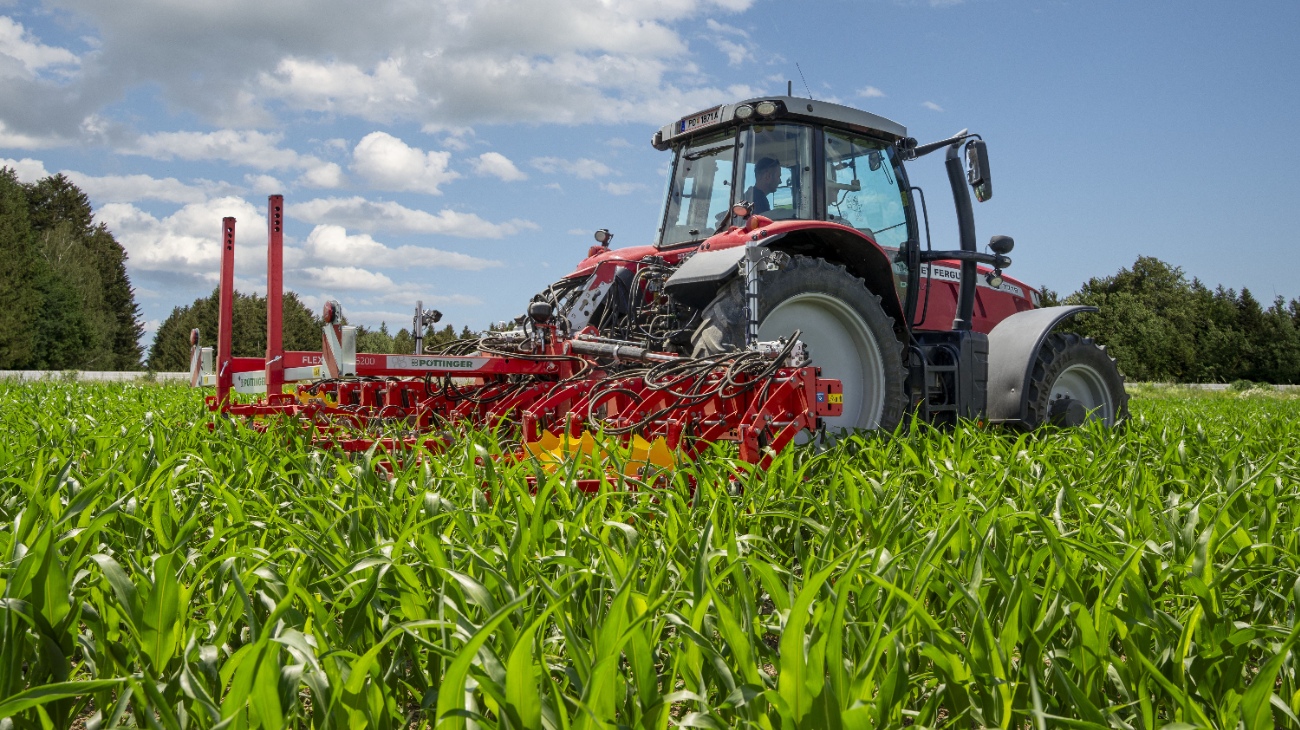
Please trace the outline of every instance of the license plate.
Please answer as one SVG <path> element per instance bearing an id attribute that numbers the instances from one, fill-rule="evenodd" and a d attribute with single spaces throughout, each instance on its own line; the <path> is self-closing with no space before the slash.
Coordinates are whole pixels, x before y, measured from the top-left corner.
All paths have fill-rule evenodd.
<path id="1" fill-rule="evenodd" d="M 709 110 L 698 113 L 680 120 L 678 132 L 682 133 L 709 126 L 718 123 L 721 119 L 721 106 Z"/>

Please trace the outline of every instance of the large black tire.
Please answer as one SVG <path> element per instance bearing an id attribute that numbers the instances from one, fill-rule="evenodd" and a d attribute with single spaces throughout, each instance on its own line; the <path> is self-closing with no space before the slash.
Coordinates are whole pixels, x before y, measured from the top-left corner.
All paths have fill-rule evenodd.
<path id="1" fill-rule="evenodd" d="M 894 430 L 906 409 L 905 376 L 901 344 L 895 334 L 893 321 L 882 308 L 879 297 L 867 289 L 863 280 L 848 273 L 844 268 L 816 258 L 795 255 L 781 270 L 762 272 L 759 281 L 759 340 L 776 340 L 799 328 L 802 340 L 809 348 L 813 364 L 822 368 L 822 377 L 840 379 L 844 385 L 844 416 L 825 420 L 830 429 L 856 428 Z M 702 311 L 702 322 L 692 336 L 693 354 L 700 357 L 743 348 L 747 324 L 744 276 L 723 285 L 714 300 Z"/>
<path id="2" fill-rule="evenodd" d="M 1048 335 L 1038 352 L 1027 389 L 1028 403 L 1026 426 L 1033 428 L 1045 425 L 1076 426 L 1094 420 L 1101 420 L 1108 426 L 1116 426 L 1128 418 L 1128 396 L 1125 390 L 1125 379 L 1113 359 L 1091 339 L 1074 334 L 1053 332 Z"/>

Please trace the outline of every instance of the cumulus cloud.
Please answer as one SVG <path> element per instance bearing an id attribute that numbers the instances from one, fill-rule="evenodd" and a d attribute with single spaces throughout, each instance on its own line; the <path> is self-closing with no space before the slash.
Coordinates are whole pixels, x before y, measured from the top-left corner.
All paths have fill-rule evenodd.
<path id="1" fill-rule="evenodd" d="M 145 174 L 93 176 L 74 171 L 62 172 L 94 201 L 101 204 L 151 200 L 174 203 L 201 203 L 207 199 L 209 193 L 201 187 L 186 184 L 173 177 L 159 179 Z"/>
<path id="2" fill-rule="evenodd" d="M 448 169 L 450 153 L 445 151 L 425 151 L 408 145 L 400 139 L 383 132 L 374 132 L 364 137 L 354 149 L 352 169 L 378 189 L 384 190 L 422 192 L 432 194 L 441 194 L 439 186 L 458 178 L 459 174 Z"/>
<path id="3" fill-rule="evenodd" d="M 737 66 L 746 61 L 754 61 L 753 49 L 747 32 L 739 28 L 719 22 L 709 17 L 706 21 L 706 27 L 711 33 L 711 39 L 715 46 L 727 56 L 730 65 Z"/>
<path id="4" fill-rule="evenodd" d="M 19 160 L 4 158 L 0 158 L 0 168 L 7 167 L 13 169 L 21 182 L 32 183 L 50 175 L 44 166 L 42 161 L 29 158 L 24 158 Z"/>
<path id="5" fill-rule="evenodd" d="M 467 238 L 499 238 L 537 227 L 533 222 L 516 219 L 500 223 L 492 223 L 472 214 L 446 209 L 435 214 L 409 208 L 392 201 L 371 201 L 359 196 L 345 198 L 321 198 L 310 200 L 287 207 L 286 212 L 292 217 L 315 225 L 328 224 L 342 226 L 348 229 L 372 232 L 439 234 Z"/>
<path id="6" fill-rule="evenodd" d="M 237 217 L 237 245 L 241 253 L 235 258 L 239 269 L 252 273 L 264 266 L 266 224 L 264 215 L 254 205 L 239 197 L 226 196 L 184 206 L 171 215 L 159 218 L 128 203 L 109 203 L 99 207 L 96 216 L 97 220 L 106 224 L 127 251 L 133 271 L 159 272 L 195 275 L 213 281 L 219 273 L 221 222 L 225 216 Z"/>
<path id="7" fill-rule="evenodd" d="M 39 71 L 55 67 L 77 66 L 80 62 L 79 57 L 67 49 L 41 44 L 23 25 L 6 16 L 0 16 L 0 77 L 35 77 Z"/>
<path id="8" fill-rule="evenodd" d="M 529 163 L 541 172 L 550 174 L 563 173 L 581 179 L 594 179 L 614 175 L 615 171 L 607 165 L 596 160 L 585 158 L 570 160 L 554 157 L 535 157 Z"/>
<path id="9" fill-rule="evenodd" d="M 338 188 L 344 186 L 345 180 L 341 167 L 334 162 L 318 164 L 308 168 L 298 179 L 298 183 L 306 187 L 319 188 Z"/>
<path id="10" fill-rule="evenodd" d="M 882 98 L 886 96 L 884 92 L 877 87 L 868 85 L 857 90 L 857 95 L 866 98 Z"/>
<path id="11" fill-rule="evenodd" d="M 305 58 L 285 58 L 280 61 L 274 73 L 259 75 L 261 85 L 284 100 L 301 108 L 315 111 L 336 112 L 373 121 L 389 121 L 395 117 L 408 115 L 418 109 L 419 92 L 414 80 L 404 74 L 402 59 L 390 58 L 378 63 L 370 73 L 353 64 L 334 61 L 323 62 Z"/>
<path id="12" fill-rule="evenodd" d="M 926 101 L 922 103 L 923 107 L 932 111 L 939 112 L 943 112 L 944 110 L 940 105 L 934 102 L 930 101 Z"/>
<path id="13" fill-rule="evenodd" d="M 67 143 L 67 138 L 54 134 L 31 134 L 12 131 L 6 124 L 4 120 L 0 118 L 0 148 L 18 149 L 27 150 L 41 149 L 59 146 Z"/>
<path id="14" fill-rule="evenodd" d="M 299 184 L 319 188 L 334 188 L 343 185 L 342 169 L 335 163 L 324 161 L 314 156 L 302 154 L 280 146 L 283 135 L 276 133 L 265 133 L 254 130 L 236 130 L 228 129 L 214 132 L 179 131 L 154 133 L 141 136 L 118 150 L 123 153 L 144 156 L 160 160 L 217 161 L 264 171 L 275 170 L 302 170 Z"/>
<path id="15" fill-rule="evenodd" d="M 366 234 L 349 235 L 344 227 L 336 225 L 317 225 L 308 236 L 303 248 L 308 260 L 325 262 L 329 264 L 350 265 L 445 268 L 474 271 L 501 266 L 501 261 L 485 259 L 425 246 L 410 246 L 389 247 Z"/>
<path id="16" fill-rule="evenodd" d="M 518 169 L 512 161 L 500 153 L 494 152 L 488 152 L 480 155 L 472 162 L 475 172 L 482 176 L 492 176 L 508 182 L 527 179 L 527 175 Z"/>
<path id="17" fill-rule="evenodd" d="M 28 85 L 0 87 L 10 104 L 0 115 L 16 135 L 85 138 L 80 121 L 115 104 L 134 89 L 146 88 L 171 108 L 188 112 L 220 128 L 251 128 L 278 123 L 281 112 L 311 112 L 387 122 L 413 120 L 444 128 L 519 121 L 573 123 L 655 119 L 702 108 L 735 94 L 710 82 L 694 63 L 684 34 L 749 7 L 753 0 L 669 0 L 648 5 L 640 0 L 493 0 L 452 0 L 376 5 L 340 0 L 237 0 L 205 6 L 161 0 L 116 4 L 93 0 L 60 0 L 59 7 L 74 16 L 97 47 L 85 55 L 43 44 L 12 19 L 5 18 L 0 38 L 7 73 L 23 75 Z M 65 72 L 64 85 L 37 85 L 33 73 Z M 745 36 L 726 32 L 714 34 L 743 45 Z M 728 56 L 741 58 L 747 52 L 737 47 Z"/>
<path id="18" fill-rule="evenodd" d="M 384 274 L 353 266 L 326 266 L 322 267 L 307 267 L 300 270 L 299 274 L 313 285 L 319 288 L 372 291 L 388 289 L 394 285 L 393 280 Z"/>
<path id="19" fill-rule="evenodd" d="M 600 186 L 602 190 L 613 195 L 627 195 L 640 190 L 644 189 L 645 186 L 639 183 L 602 182 Z"/>
<path id="20" fill-rule="evenodd" d="M 194 184 L 187 184 L 173 177 L 157 178 L 143 174 L 95 176 L 78 171 L 65 169 L 58 172 L 73 182 L 97 205 L 108 203 L 127 203 L 146 200 L 185 204 L 202 202 L 215 193 L 221 194 L 230 192 L 231 185 L 202 180 Z M 30 183 L 53 174 L 46 169 L 42 161 L 30 158 L 16 159 L 0 158 L 0 167 L 9 167 L 14 169 L 20 181 Z"/>
<path id="21" fill-rule="evenodd" d="M 265 174 L 248 174 L 244 176 L 244 182 L 256 193 L 268 195 L 282 193 L 285 188 L 284 184 L 278 179 L 273 176 Z"/>

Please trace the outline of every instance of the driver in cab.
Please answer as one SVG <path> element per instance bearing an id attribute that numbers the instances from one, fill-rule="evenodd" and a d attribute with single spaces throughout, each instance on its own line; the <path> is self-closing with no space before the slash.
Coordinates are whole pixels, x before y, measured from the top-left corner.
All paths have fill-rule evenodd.
<path id="1" fill-rule="evenodd" d="M 778 161 L 771 157 L 763 157 L 755 164 L 755 183 L 746 193 L 745 198 L 753 203 L 752 214 L 763 214 L 771 210 L 769 196 L 778 188 L 780 181 L 781 169 Z"/>

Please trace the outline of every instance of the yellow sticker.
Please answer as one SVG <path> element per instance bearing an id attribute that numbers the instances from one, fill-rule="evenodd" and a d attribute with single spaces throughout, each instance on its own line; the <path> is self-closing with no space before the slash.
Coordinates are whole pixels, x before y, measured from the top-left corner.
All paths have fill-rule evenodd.
<path id="1" fill-rule="evenodd" d="M 828 403 L 833 404 L 842 404 L 843 400 L 843 393 L 828 393 Z"/>

